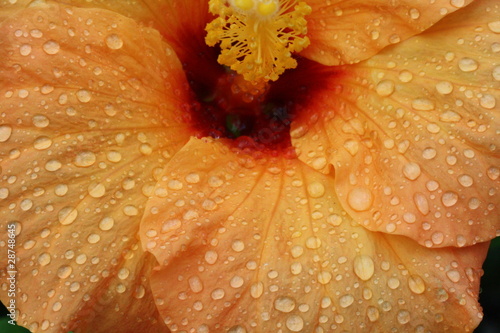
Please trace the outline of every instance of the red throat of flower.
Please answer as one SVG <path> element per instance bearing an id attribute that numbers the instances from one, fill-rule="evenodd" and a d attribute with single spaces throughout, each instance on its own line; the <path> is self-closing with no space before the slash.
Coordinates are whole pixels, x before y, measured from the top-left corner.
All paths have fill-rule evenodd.
<path id="1" fill-rule="evenodd" d="M 310 13 L 310 7 L 303 2 L 290 0 L 210 0 L 208 9 L 216 18 L 206 26 L 207 35 L 204 41 L 212 48 L 203 53 L 210 54 L 217 53 L 218 64 L 214 61 L 207 66 L 219 68 L 207 71 L 218 75 L 195 76 L 189 77 L 197 102 L 193 104 L 190 120 L 198 137 L 206 136 L 234 139 L 232 143 L 241 148 L 253 148 L 259 150 L 286 152 L 293 155 L 290 140 L 290 124 L 297 116 L 301 104 L 306 103 L 313 93 L 321 88 L 321 81 L 327 76 L 315 74 L 323 71 L 320 66 L 310 61 L 293 57 L 293 53 L 298 52 L 308 46 L 309 40 L 305 35 L 307 31 L 305 16 Z M 190 71 L 188 62 L 187 74 L 200 71 Z"/>

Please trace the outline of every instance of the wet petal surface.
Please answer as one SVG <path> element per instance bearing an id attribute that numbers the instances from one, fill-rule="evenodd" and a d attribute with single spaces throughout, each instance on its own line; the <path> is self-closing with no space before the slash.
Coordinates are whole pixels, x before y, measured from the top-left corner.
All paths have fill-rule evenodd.
<path id="1" fill-rule="evenodd" d="M 481 314 L 476 298 L 479 286 L 480 266 L 487 250 L 488 243 L 462 249 L 428 249 L 407 238 L 371 232 L 353 222 L 341 207 L 335 194 L 333 177 L 312 170 L 297 159 L 250 156 L 240 151 L 232 151 L 221 141 L 191 139 L 189 143 L 173 157 L 162 174 L 154 195 L 148 203 L 141 227 L 142 245 L 156 257 L 160 265 L 152 275 L 151 285 L 159 311 L 172 331 L 265 332 L 326 332 L 334 330 L 401 331 L 442 331 L 446 330 L 469 331 L 478 324 Z"/>
<path id="2" fill-rule="evenodd" d="M 139 26 L 133 21 L 118 14 L 99 9 L 82 9 L 41 2 L 3 21 L 0 27 L 0 78 L 0 228 L 5 231 L 8 223 L 16 226 L 17 275 L 19 323 L 34 332 L 45 331 L 105 332 L 125 330 L 160 332 L 166 330 L 155 309 L 147 278 L 155 259 L 141 250 L 137 235 L 141 216 L 156 181 L 155 177 L 166 162 L 188 139 L 186 130 L 180 124 L 182 106 L 186 99 L 186 82 L 179 62 L 168 45 L 163 42 L 157 31 Z M 7 235 L 2 233 L 0 245 L 6 254 Z M 1 275 L 5 276 L 5 255 L 2 259 Z M 9 300 L 3 290 L 2 301 Z"/>
<path id="3" fill-rule="evenodd" d="M 308 4 L 313 8 L 312 14 L 308 16 L 308 35 L 311 40 L 311 45 L 302 53 L 312 59 L 327 65 L 349 64 L 361 61 L 375 54 L 387 45 L 398 43 L 425 30 L 447 15 L 469 4 L 472 0 L 429 1 L 415 0 L 396 1 L 374 0 L 369 1 L 359 0 L 309 0 Z"/>
<path id="4" fill-rule="evenodd" d="M 311 110 L 309 118 L 298 121 L 292 126 L 292 140 L 300 152 L 300 159 L 315 168 L 327 172 L 332 165 L 335 172 L 337 194 L 343 205 L 356 220 L 371 230 L 406 235 L 429 247 L 462 246 L 488 240 L 498 235 L 500 230 L 498 214 L 500 181 L 499 126 L 500 82 L 498 76 L 499 30 L 495 28 L 500 12 L 498 2 L 490 0 L 474 3 L 465 10 L 450 15 L 427 32 L 388 49 L 365 62 L 340 69 L 343 73 L 328 82 L 328 88 L 307 106 Z"/>

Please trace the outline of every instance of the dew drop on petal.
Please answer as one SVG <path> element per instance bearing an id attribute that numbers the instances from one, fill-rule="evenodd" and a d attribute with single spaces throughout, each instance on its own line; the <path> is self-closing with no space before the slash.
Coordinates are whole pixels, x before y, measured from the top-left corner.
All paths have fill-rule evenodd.
<path id="1" fill-rule="evenodd" d="M 41 253 L 38 258 L 38 262 L 41 266 L 45 266 L 49 264 L 51 262 L 51 258 L 50 254 L 46 253 Z"/>
<path id="2" fill-rule="evenodd" d="M 416 294 L 422 294 L 425 290 L 425 283 L 421 277 L 417 275 L 411 275 L 408 280 L 408 285 L 411 291 Z"/>
<path id="3" fill-rule="evenodd" d="M 122 48 L 123 44 L 123 40 L 116 34 L 111 34 L 106 37 L 106 45 L 111 49 L 116 50 Z"/>
<path id="4" fill-rule="evenodd" d="M 303 329 L 304 325 L 304 321 L 301 316 L 296 315 L 292 315 L 288 317 L 286 321 L 286 326 L 290 331 L 295 332 L 299 332 Z"/>
<path id="5" fill-rule="evenodd" d="M 414 163 L 408 163 L 404 165 L 403 169 L 403 173 L 406 178 L 410 180 L 415 180 L 420 176 L 421 172 L 420 166 L 418 164 Z"/>
<path id="6" fill-rule="evenodd" d="M 0 126 L 0 142 L 5 142 L 11 137 L 12 131 L 12 127 L 7 125 L 4 125 Z"/>
<path id="7" fill-rule="evenodd" d="M 274 308 L 279 311 L 284 313 L 288 313 L 294 310 L 296 305 L 294 300 L 292 298 L 284 296 L 283 296 L 276 298 L 274 302 Z"/>
<path id="8" fill-rule="evenodd" d="M 385 97 L 390 95 L 394 92 L 395 86 L 394 82 L 391 80 L 382 80 L 382 81 L 378 83 L 376 87 L 376 91 L 379 96 Z"/>
<path id="9" fill-rule="evenodd" d="M 465 58 L 460 59 L 458 63 L 459 68 L 464 72 L 472 72 L 476 70 L 477 70 L 478 66 L 479 66 L 476 60 L 473 60 L 475 59 L 465 57 Z"/>
<path id="10" fill-rule="evenodd" d="M 89 151 L 84 151 L 77 154 L 74 164 L 79 167 L 88 167 L 93 165 L 96 161 L 96 157 L 94 153 Z"/>
<path id="11" fill-rule="evenodd" d="M 43 44 L 43 51 L 50 55 L 54 55 L 58 53 L 60 49 L 60 44 L 53 40 L 49 40 Z"/>
<path id="12" fill-rule="evenodd" d="M 67 265 L 63 265 L 58 269 L 57 274 L 59 278 L 64 279 L 70 276 L 72 272 L 72 270 L 71 266 Z"/>
<path id="13" fill-rule="evenodd" d="M 406 310 L 400 310 L 397 315 L 397 319 L 399 323 L 403 325 L 408 323 L 410 320 L 410 312 Z"/>
<path id="14" fill-rule="evenodd" d="M 352 305 L 354 301 L 354 297 L 350 294 L 349 294 L 342 296 L 339 300 L 339 304 L 341 308 L 346 308 Z"/>
<path id="15" fill-rule="evenodd" d="M 91 99 L 91 93 L 87 90 L 81 89 L 83 90 L 79 90 L 76 92 L 76 96 L 79 101 L 83 103 L 88 103 Z"/>
<path id="16" fill-rule="evenodd" d="M 78 211 L 72 207 L 68 206 L 66 206 L 60 210 L 58 214 L 58 218 L 59 222 L 63 225 L 68 225 L 73 223 L 77 217 L 78 215 Z"/>
<path id="17" fill-rule="evenodd" d="M 192 292 L 197 293 L 201 292 L 202 291 L 204 287 L 202 282 L 200 278 L 197 276 L 193 276 L 188 279 L 188 283 L 190 288 Z"/>
<path id="18" fill-rule="evenodd" d="M 458 196 L 455 192 L 449 191 L 446 192 L 442 194 L 441 200 L 444 206 L 449 207 L 450 207 L 456 204 L 458 200 Z"/>
<path id="19" fill-rule="evenodd" d="M 99 223 L 99 229 L 103 231 L 107 231 L 113 228 L 114 224 L 114 219 L 110 217 L 104 217 Z"/>
<path id="20" fill-rule="evenodd" d="M 458 271 L 454 270 L 449 270 L 446 274 L 447 276 L 450 280 L 451 281 L 455 283 L 459 282 L 460 278 L 460 273 Z"/>
<path id="21" fill-rule="evenodd" d="M 313 182 L 313 183 L 308 184 L 307 189 L 309 195 L 313 198 L 318 198 L 323 196 L 325 192 L 325 188 L 322 183 L 317 182 Z"/>
<path id="22" fill-rule="evenodd" d="M 354 258 L 354 271 L 355 273 L 361 280 L 366 281 L 370 279 L 373 276 L 374 272 L 374 267 L 375 269 L 374 263 L 371 257 L 367 255 L 359 255 Z"/>
<path id="23" fill-rule="evenodd" d="M 439 93 L 443 95 L 447 95 L 451 93 L 453 90 L 453 86 L 450 82 L 446 81 L 442 81 L 436 84 L 436 89 L 438 92 Z"/>
<path id="24" fill-rule="evenodd" d="M 370 306 L 367 308 L 367 312 L 366 314 L 370 322 L 376 322 L 379 318 L 379 311 L 376 307 L 372 306 Z"/>
<path id="25" fill-rule="evenodd" d="M 491 31 L 495 33 L 499 33 L 500 35 L 500 19 L 499 21 L 495 21 L 491 22 L 488 23 L 488 27 Z"/>
<path id="26" fill-rule="evenodd" d="M 363 187 L 356 187 L 349 192 L 347 200 L 348 204 L 353 210 L 358 211 L 365 211 L 369 209 L 372 205 L 373 201 L 373 196 L 372 192 L 368 189 Z"/>

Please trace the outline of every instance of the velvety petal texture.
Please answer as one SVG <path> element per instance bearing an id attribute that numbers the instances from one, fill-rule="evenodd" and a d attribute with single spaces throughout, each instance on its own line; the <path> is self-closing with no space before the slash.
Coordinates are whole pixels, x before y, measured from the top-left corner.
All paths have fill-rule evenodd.
<path id="1" fill-rule="evenodd" d="M 312 13 L 307 17 L 308 25 L 308 35 L 312 44 L 301 54 L 326 65 L 352 64 L 364 60 L 375 54 L 387 45 L 396 44 L 427 29 L 447 15 L 469 4 L 473 0 L 461 0 L 439 1 L 417 0 L 390 1 L 384 0 L 308 0 L 307 2 L 312 8 Z"/>
<path id="2" fill-rule="evenodd" d="M 499 208 L 500 204 L 500 139 L 498 131 L 500 127 L 500 32 L 499 28 L 500 6 L 496 0 L 487 0 L 475 3 L 449 16 L 425 33 L 386 50 L 366 61 L 356 65 L 324 70 L 325 84 L 306 107 L 307 116 L 294 124 L 292 131 L 293 142 L 299 153 L 299 158 L 314 168 L 326 173 L 333 166 L 339 199 L 352 217 L 370 230 L 405 235 L 428 247 L 464 246 L 488 240 L 500 234 Z"/>
<path id="3" fill-rule="evenodd" d="M 477 297 L 482 266 L 488 243 L 464 248 L 428 249 L 405 237 L 372 232 L 354 222 L 342 208 L 336 196 L 333 177 L 315 171 L 296 159 L 265 157 L 230 149 L 224 140 L 192 139 L 168 163 L 147 206 L 140 232 L 143 246 L 157 258 L 159 265 L 151 277 L 151 285 L 159 311 L 172 331 L 203 332 L 329 332 L 333 330 L 379 332 L 391 331 L 412 332 L 472 331 L 482 317 Z"/>
<path id="4" fill-rule="evenodd" d="M 143 251 L 137 239 L 139 224 L 146 202 L 164 165 L 188 139 L 188 133 L 182 124 L 183 108 L 187 99 L 187 85 L 180 63 L 156 30 L 139 26 L 135 21 L 106 10 L 69 7 L 49 2 L 38 2 L 2 22 L 0 29 L 0 169 L 0 228 L 7 231 L 7 223 L 16 225 L 17 285 L 18 323 L 35 332 L 166 332 L 164 324 L 159 320 L 150 290 L 148 277 L 155 259 Z M 2 253 L 7 253 L 7 234 L 2 232 L 0 242 Z M 3 279 L 6 274 L 6 256 L 1 257 L 0 272 Z M 4 303 L 9 301 L 3 288 L 0 295 Z"/>

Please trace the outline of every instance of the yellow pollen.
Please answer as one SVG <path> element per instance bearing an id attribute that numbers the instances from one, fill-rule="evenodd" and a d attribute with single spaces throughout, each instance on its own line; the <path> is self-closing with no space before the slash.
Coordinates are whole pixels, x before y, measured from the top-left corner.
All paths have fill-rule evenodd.
<path id="1" fill-rule="evenodd" d="M 296 60 L 292 57 L 292 53 L 301 51 L 309 45 L 309 39 L 305 36 L 307 32 L 307 22 L 304 17 L 310 13 L 311 9 L 304 1 L 296 0 L 209 0 L 209 11 L 218 17 L 206 26 L 207 33 L 206 40 L 207 45 L 213 46 L 220 42 L 221 52 L 218 58 L 218 62 L 229 67 L 244 77 L 245 80 L 253 82 L 276 80 L 286 69 L 295 68 L 297 64 Z"/>

